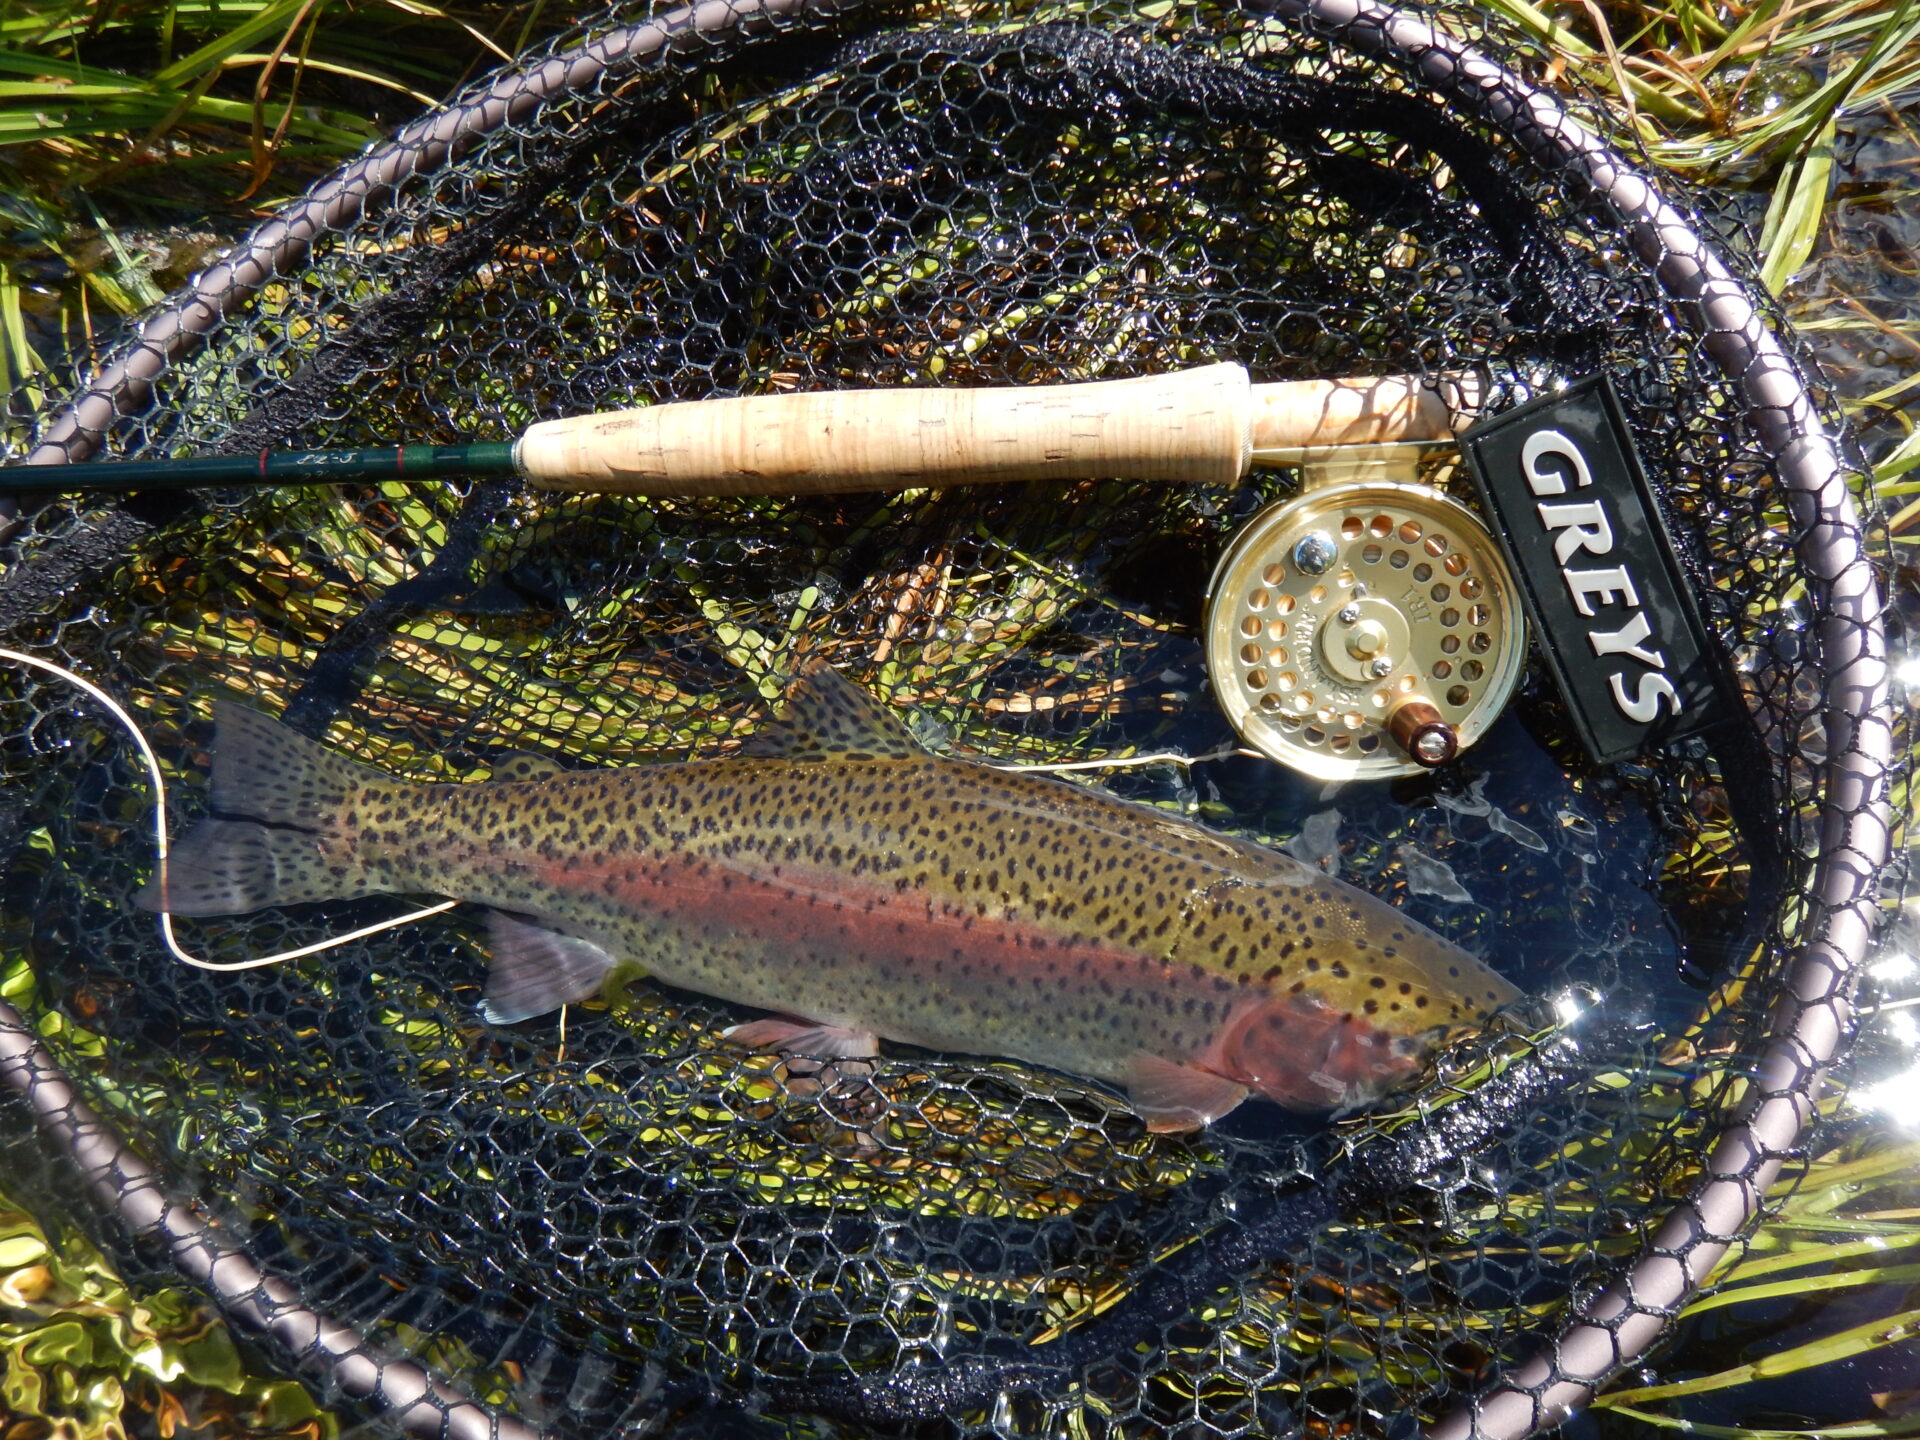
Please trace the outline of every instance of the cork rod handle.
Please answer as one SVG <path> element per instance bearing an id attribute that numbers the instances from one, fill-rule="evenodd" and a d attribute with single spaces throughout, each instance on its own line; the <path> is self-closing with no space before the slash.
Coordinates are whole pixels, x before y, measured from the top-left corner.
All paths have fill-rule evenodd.
<path id="1" fill-rule="evenodd" d="M 1137 379 L 998 389 L 849 390 L 684 402 L 543 422 L 527 429 L 515 454 L 521 472 L 541 488 L 658 496 L 831 493 L 1054 478 L 1113 478 L 1229 484 L 1244 476 L 1256 450 L 1430 436 L 1423 431 L 1445 426 L 1445 409 L 1410 379 L 1299 382 L 1254 387 L 1243 367 L 1228 363 Z"/>

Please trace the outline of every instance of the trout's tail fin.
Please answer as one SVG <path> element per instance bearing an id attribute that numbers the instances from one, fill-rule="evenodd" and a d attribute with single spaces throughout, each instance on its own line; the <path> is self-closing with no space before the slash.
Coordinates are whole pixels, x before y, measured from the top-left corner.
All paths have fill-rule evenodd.
<path id="1" fill-rule="evenodd" d="M 222 701 L 215 706 L 216 736 L 211 800 L 214 817 L 201 822 L 172 848 L 165 866 L 135 899 L 142 907 L 187 916 L 236 914 L 269 906 L 360 895 L 380 890 L 353 856 L 351 841 L 334 825 L 356 792 L 372 784 L 392 784 L 390 778 L 321 747 L 272 718 L 236 704 Z"/>

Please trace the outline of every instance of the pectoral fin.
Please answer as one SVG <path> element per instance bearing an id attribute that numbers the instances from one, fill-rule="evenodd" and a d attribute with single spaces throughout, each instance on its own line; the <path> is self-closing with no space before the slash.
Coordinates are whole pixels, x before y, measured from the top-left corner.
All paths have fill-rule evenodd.
<path id="1" fill-rule="evenodd" d="M 1199 1128 L 1234 1110 L 1249 1095 L 1248 1087 L 1211 1072 L 1140 1052 L 1130 1060 L 1125 1081 L 1130 1103 L 1152 1132 L 1176 1132 Z"/>
<path id="2" fill-rule="evenodd" d="M 508 1024 L 547 1013 L 596 994 L 616 962 L 611 954 L 591 941 L 566 935 L 496 911 L 489 913 L 489 941 L 492 957 L 482 1014 L 491 1023 Z"/>
<path id="3" fill-rule="evenodd" d="M 871 1033 L 831 1025 L 770 1018 L 730 1027 L 724 1034 L 729 1042 L 747 1049 L 772 1051 L 820 1059 L 870 1058 L 878 1054 L 877 1038 Z"/>

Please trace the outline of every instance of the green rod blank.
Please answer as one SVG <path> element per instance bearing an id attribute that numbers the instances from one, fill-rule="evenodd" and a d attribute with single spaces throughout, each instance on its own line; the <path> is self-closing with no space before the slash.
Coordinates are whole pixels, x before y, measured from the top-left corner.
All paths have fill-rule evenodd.
<path id="1" fill-rule="evenodd" d="M 264 451 L 249 455 L 90 462 L 76 465 L 7 467 L 0 470 L 0 496 L 38 491 L 116 493 L 138 490 L 247 485 L 316 485 L 350 481 L 423 481 L 449 477 L 479 477 L 516 474 L 514 441 L 455 445 L 404 445 L 380 448 L 297 451 Z"/>

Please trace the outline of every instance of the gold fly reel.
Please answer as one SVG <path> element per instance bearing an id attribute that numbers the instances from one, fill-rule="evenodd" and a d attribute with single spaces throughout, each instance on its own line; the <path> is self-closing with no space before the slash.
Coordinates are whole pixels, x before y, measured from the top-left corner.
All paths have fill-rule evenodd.
<path id="1" fill-rule="evenodd" d="M 1446 763 L 1485 733 L 1513 693 L 1526 651 L 1526 626 L 1512 578 L 1493 538 L 1473 511 L 1426 485 L 1386 480 L 1318 484 L 1256 516 L 1228 546 L 1209 584 L 1206 624 L 1208 669 L 1220 704 L 1247 745 L 1311 777 L 1338 780 L 1413 775 Z"/>

